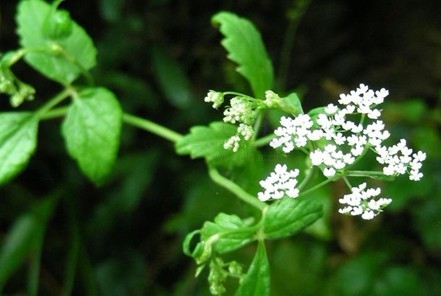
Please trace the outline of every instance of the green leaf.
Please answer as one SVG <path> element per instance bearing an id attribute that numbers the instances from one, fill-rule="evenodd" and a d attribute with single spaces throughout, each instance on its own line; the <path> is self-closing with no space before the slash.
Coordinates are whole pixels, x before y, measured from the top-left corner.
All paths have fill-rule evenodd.
<path id="1" fill-rule="evenodd" d="M 47 77 L 63 84 L 69 84 L 76 79 L 79 75 L 95 66 L 96 62 L 96 50 L 91 39 L 81 26 L 72 21 L 72 30 L 69 36 L 63 39 L 54 41 L 46 37 L 43 31 L 45 22 L 52 9 L 52 6 L 41 0 L 26 0 L 19 3 L 17 16 L 18 32 L 21 46 L 29 50 L 24 59 L 33 67 Z"/>
<path id="2" fill-rule="evenodd" d="M 10 112 L 6 113 L 0 113 L 0 184 L 4 184 L 22 170 L 28 162 L 36 147 L 37 141 L 38 120 L 32 117 L 32 113 L 26 112 Z"/>
<path id="3" fill-rule="evenodd" d="M 302 106 L 299 98 L 297 94 L 296 93 L 292 93 L 285 97 L 281 98 L 280 108 L 285 111 L 294 115 L 302 114 L 303 112 Z"/>
<path id="4" fill-rule="evenodd" d="M 53 210 L 55 203 L 55 198 L 48 198 L 40 201 L 28 212 L 19 217 L 9 231 L 7 236 L 4 242 L 2 242 L 2 247 L 0 253 L 0 292 L 10 276 L 24 262 L 27 257 L 38 249 L 42 241 L 47 221 Z"/>
<path id="5" fill-rule="evenodd" d="M 116 159 L 120 141 L 120 134 L 122 122 L 122 111 L 119 103 L 113 93 L 104 88 L 89 88 L 79 93 L 74 99 L 72 104 L 69 108 L 68 112 L 62 126 L 62 132 L 66 142 L 66 146 L 69 153 L 78 163 L 84 174 L 90 179 L 97 184 L 101 184 L 110 173 Z"/>
<path id="6" fill-rule="evenodd" d="M 322 216 L 322 206 L 318 202 L 300 198 L 298 199 L 284 198 L 270 205 L 265 213 L 263 220 L 263 226 L 265 237 L 269 239 L 280 238 L 293 235 L 299 232 L 317 220 Z"/>
<path id="7" fill-rule="evenodd" d="M 236 133 L 237 128 L 233 125 L 222 122 L 213 122 L 208 126 L 195 126 L 190 129 L 190 133 L 177 142 L 175 147 L 178 154 L 183 155 L 189 154 L 193 158 L 205 157 L 207 161 L 216 166 L 220 165 L 229 166 L 241 166 L 250 158 L 246 156 L 251 155 L 253 147 L 242 140 L 239 150 L 236 153 L 223 147 L 225 141 Z"/>
<path id="8" fill-rule="evenodd" d="M 229 215 L 221 213 L 216 216 L 213 222 L 209 221 L 205 222 L 201 231 L 201 241 L 207 241 L 211 239 L 215 242 L 214 249 L 220 254 L 230 252 L 244 246 L 254 240 L 254 237 L 256 230 L 248 225 L 236 215 Z"/>
<path id="9" fill-rule="evenodd" d="M 177 107 L 184 108 L 189 107 L 191 100 L 190 84 L 183 70 L 180 65 L 162 50 L 154 46 L 152 53 L 153 69 L 163 92 L 170 103 Z"/>
<path id="10" fill-rule="evenodd" d="M 235 296 L 261 296 L 270 295 L 270 277 L 269 264 L 264 243 L 263 241 L 259 241 L 259 242 L 256 254 L 246 275 L 238 290 L 236 291 Z"/>
<path id="11" fill-rule="evenodd" d="M 247 79 L 255 96 L 263 99 L 265 91 L 271 89 L 273 82 L 273 67 L 265 48 L 260 34 L 251 22 L 232 13 L 228 12 L 220 12 L 213 16 L 212 21 L 215 25 L 219 25 L 221 33 L 226 37 L 222 40 L 222 44 L 228 52 L 228 58 L 238 64 L 237 71 Z"/>

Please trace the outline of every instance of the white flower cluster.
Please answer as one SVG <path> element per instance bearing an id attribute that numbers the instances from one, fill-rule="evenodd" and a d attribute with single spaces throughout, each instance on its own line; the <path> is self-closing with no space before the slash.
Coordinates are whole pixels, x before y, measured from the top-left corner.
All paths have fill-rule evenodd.
<path id="1" fill-rule="evenodd" d="M 377 91 L 370 90 L 365 84 L 361 84 L 358 88 L 348 94 L 340 94 L 339 105 L 330 104 L 324 108 L 322 112 L 314 116 L 307 114 L 301 114 L 293 118 L 283 116 L 280 120 L 280 127 L 275 130 L 275 138 L 271 140 L 270 146 L 274 148 L 281 147 L 284 152 L 289 153 L 298 147 L 309 154 L 311 165 L 320 167 L 324 175 L 329 178 L 333 178 L 339 174 L 344 174 L 346 168 L 353 164 L 370 150 L 377 154 L 376 160 L 383 168 L 383 174 L 387 176 L 395 176 L 409 174 L 409 180 L 419 181 L 423 175 L 420 170 L 427 155 L 420 151 L 415 152 L 406 146 L 406 141 L 402 138 L 398 144 L 388 147 L 382 143 L 390 137 L 390 132 L 386 130 L 384 122 L 379 119 L 382 110 L 377 108 L 389 93 L 384 89 Z M 344 207 L 338 212 L 355 216 L 360 214 L 363 219 L 371 219 L 377 215 L 392 201 L 388 198 L 375 199 L 381 192 L 380 188 L 372 189 L 366 189 L 366 182 L 356 187 L 351 187 L 351 193 L 338 200 Z M 288 172 L 286 166 L 277 165 L 275 171 L 266 179 L 259 183 L 265 190 L 258 194 L 258 198 L 264 201 L 271 199 L 278 199 L 284 196 L 297 197 L 300 191 L 295 188 L 297 184 L 298 169 Z"/>
<path id="2" fill-rule="evenodd" d="M 345 207 L 339 210 L 340 213 L 355 216 L 361 215 L 362 219 L 368 220 L 372 219 L 381 212 L 381 210 L 389 204 L 390 204 L 392 200 L 388 198 L 380 198 L 377 200 L 373 199 L 381 193 L 381 189 L 379 188 L 374 189 L 370 188 L 366 190 L 366 183 L 362 183 L 357 187 L 353 187 L 351 193 L 343 196 L 339 201 Z"/>
<path id="3" fill-rule="evenodd" d="M 418 181 L 424 176 L 420 171 L 422 165 L 422 161 L 426 160 L 426 154 L 420 151 L 416 153 L 412 154 L 413 150 L 406 146 L 406 140 L 401 139 L 399 143 L 391 147 L 387 147 L 379 145 L 375 148 L 378 155 L 377 160 L 379 163 L 385 165 L 382 172 L 386 175 L 397 175 L 404 174 L 409 171 L 409 179 L 414 181 Z"/>
<path id="4" fill-rule="evenodd" d="M 230 106 L 225 109 L 223 113 L 224 117 L 222 121 L 234 124 L 239 123 L 237 133 L 225 141 L 223 147 L 237 153 L 239 148 L 241 139 L 243 139 L 247 141 L 251 139 L 255 132 L 252 126 L 253 123 L 257 114 L 254 109 L 255 107 L 252 101 L 248 98 L 237 96 L 230 100 Z M 205 102 L 212 103 L 212 107 L 216 109 L 224 103 L 224 93 L 210 90 L 204 99 Z"/>
<path id="5" fill-rule="evenodd" d="M 255 132 L 252 126 L 257 115 L 257 113 L 255 110 L 255 106 L 253 102 L 243 97 L 235 97 L 230 100 L 230 105 L 223 113 L 224 117 L 222 121 L 227 122 L 234 124 L 239 123 L 238 129 L 236 134 L 227 139 L 224 144 L 224 148 L 233 150 L 233 152 L 237 152 L 239 148 L 240 142 L 242 138 L 247 141 L 251 139 Z"/>
<path id="6" fill-rule="evenodd" d="M 281 126 L 274 131 L 276 137 L 269 143 L 272 148 L 282 147 L 283 152 L 288 153 L 297 148 L 307 147 L 308 143 L 324 139 L 329 142 L 322 148 L 311 149 L 309 156 L 312 164 L 321 168 L 326 177 L 332 177 L 349 165 L 353 164 L 357 158 L 370 148 L 378 154 L 377 161 L 384 166 L 383 171 L 385 175 L 398 175 L 408 173 L 411 180 L 418 180 L 422 177 L 421 168 L 421 161 L 425 160 L 425 155 L 422 151 L 412 155 L 412 150 L 405 146 L 405 140 L 401 140 L 399 144 L 388 148 L 382 144 L 384 140 L 389 139 L 390 133 L 385 128 L 384 122 L 378 119 L 381 115 L 381 110 L 376 108 L 389 93 L 384 89 L 375 92 L 362 83 L 358 88 L 347 95 L 341 93 L 339 101 L 340 106 L 330 104 L 324 108 L 324 112 L 319 114 L 313 119 L 309 114 L 300 114 L 294 118 L 282 117 L 280 121 Z M 350 119 L 357 115 L 362 115 L 358 123 Z M 365 116 L 372 121 L 367 124 Z"/>
<path id="7" fill-rule="evenodd" d="M 297 183 L 297 179 L 296 179 L 299 174 L 299 170 L 297 169 L 288 171 L 286 165 L 277 164 L 274 171 L 264 180 L 260 181 L 260 185 L 266 190 L 263 192 L 258 192 L 258 198 L 262 201 L 266 201 L 270 199 L 280 199 L 285 196 L 293 198 L 297 197 L 299 195 L 299 191 L 296 187 Z"/>

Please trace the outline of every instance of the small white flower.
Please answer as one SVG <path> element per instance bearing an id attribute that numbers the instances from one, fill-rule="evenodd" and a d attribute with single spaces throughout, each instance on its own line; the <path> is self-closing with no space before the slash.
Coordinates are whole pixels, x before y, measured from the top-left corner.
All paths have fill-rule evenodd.
<path id="1" fill-rule="evenodd" d="M 332 104 L 328 104 L 326 108 L 325 106 L 325 111 L 328 115 L 332 115 L 336 113 L 338 111 L 338 107 L 336 105 Z"/>

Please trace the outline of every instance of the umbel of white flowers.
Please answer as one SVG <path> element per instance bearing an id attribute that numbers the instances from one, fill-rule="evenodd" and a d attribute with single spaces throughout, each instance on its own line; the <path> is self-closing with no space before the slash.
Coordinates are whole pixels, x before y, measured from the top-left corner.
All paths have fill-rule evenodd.
<path id="1" fill-rule="evenodd" d="M 398 144 L 388 147 L 382 142 L 390 137 L 390 132 L 386 130 L 383 121 L 379 120 L 382 110 L 378 108 L 388 94 L 388 90 L 382 89 L 375 92 L 362 83 L 358 88 L 348 94 L 341 94 L 338 106 L 330 104 L 324 108 L 324 112 L 319 114 L 314 118 L 307 114 L 301 114 L 293 118 L 284 116 L 280 120 L 280 127 L 275 130 L 276 137 L 269 143 L 272 148 L 282 148 L 283 152 L 288 153 L 297 148 L 309 149 L 308 154 L 311 165 L 319 167 L 325 177 L 332 178 L 343 172 L 344 169 L 353 164 L 370 150 L 376 154 L 376 161 L 383 166 L 382 173 L 387 176 L 395 176 L 409 174 L 409 180 L 419 181 L 423 175 L 420 170 L 427 155 L 421 151 L 415 152 L 406 146 L 406 140 L 401 139 Z M 338 212 L 355 216 L 360 215 L 364 219 L 371 219 L 380 213 L 392 200 L 388 198 L 374 199 L 382 193 L 380 188 L 372 188 L 366 189 L 366 183 L 362 183 L 357 187 L 350 187 L 351 192 L 338 200 L 343 207 Z M 259 182 L 264 190 L 258 194 L 258 198 L 263 201 L 280 198 L 284 196 L 295 198 L 300 193 L 290 186 L 297 184 L 298 170 L 288 171 L 286 166 L 277 165 L 274 172 L 267 178 Z M 318 141 L 325 141 L 326 145 L 314 145 Z M 354 118 L 359 118 L 358 122 L 351 121 Z"/>

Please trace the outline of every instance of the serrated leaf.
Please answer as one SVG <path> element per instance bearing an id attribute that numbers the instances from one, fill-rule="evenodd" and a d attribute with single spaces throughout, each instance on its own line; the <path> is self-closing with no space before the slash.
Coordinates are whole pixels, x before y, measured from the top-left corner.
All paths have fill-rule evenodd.
<path id="1" fill-rule="evenodd" d="M 25 57 L 26 62 L 50 79 L 57 81 L 63 84 L 69 84 L 77 78 L 82 72 L 90 69 L 96 65 L 96 50 L 92 40 L 84 30 L 76 23 L 72 21 L 72 33 L 66 38 L 61 40 L 53 41 L 43 36 L 43 26 L 47 16 L 51 10 L 51 5 L 41 0 L 28 0 L 23 1 L 19 4 L 17 17 L 18 31 L 21 46 L 30 50 Z"/>
<path id="2" fill-rule="evenodd" d="M 101 184 L 110 173 L 116 159 L 117 154 L 120 142 L 120 134 L 122 122 L 122 111 L 119 103 L 113 93 L 104 88 L 90 88 L 82 91 L 74 99 L 68 111 L 62 126 L 62 132 L 65 139 L 67 149 L 69 153 L 77 162 L 84 174 L 96 184 Z"/>
<path id="3" fill-rule="evenodd" d="M 175 147 L 178 154 L 183 155 L 189 154 L 193 158 L 204 158 L 213 165 L 218 166 L 226 166 L 230 167 L 235 166 L 240 166 L 249 159 L 249 155 L 253 152 L 250 151 L 255 148 L 243 141 L 241 143 L 238 151 L 234 152 L 231 150 L 223 147 L 225 141 L 236 133 L 237 128 L 233 125 L 222 122 L 213 122 L 208 126 L 196 126 L 191 128 L 189 134 L 185 136 L 176 143 Z"/>
<path id="4" fill-rule="evenodd" d="M 170 103 L 177 107 L 182 108 L 188 107 L 191 102 L 190 84 L 188 79 L 180 65 L 162 50 L 155 47 L 152 51 L 153 68 L 156 75 L 155 75 L 160 85 L 163 92 Z"/>
<path id="5" fill-rule="evenodd" d="M 7 280 L 11 275 L 36 248 L 41 244 L 47 221 L 53 210 L 55 203 L 55 198 L 48 198 L 38 202 L 30 211 L 20 216 L 15 222 L 9 231 L 7 237 L 2 243 L 2 247 L 0 253 L 0 293 Z"/>
<path id="6" fill-rule="evenodd" d="M 205 222 L 203 227 L 201 230 L 201 241 L 207 241 L 214 236 L 218 237 L 214 244 L 214 248 L 219 254 L 230 252 L 244 246 L 254 240 L 254 237 L 256 230 L 246 224 L 237 215 L 229 215 L 221 213 L 216 216 L 213 222 L 209 221 Z"/>
<path id="7" fill-rule="evenodd" d="M 263 220 L 263 226 L 265 237 L 269 239 L 281 238 L 293 235 L 299 232 L 317 220 L 322 216 L 322 206 L 318 202 L 300 198 L 298 199 L 284 198 L 270 205 L 265 213 Z"/>
<path id="8" fill-rule="evenodd" d="M 226 38 L 222 40 L 222 44 L 228 52 L 228 58 L 238 64 L 237 71 L 248 81 L 255 96 L 263 99 L 265 91 L 271 89 L 273 82 L 273 66 L 268 56 L 260 34 L 251 22 L 232 13 L 228 12 L 220 12 L 213 16 L 212 21 L 215 24 L 220 26 L 220 31 Z"/>
<path id="9" fill-rule="evenodd" d="M 0 184 L 4 184 L 22 170 L 28 162 L 36 147 L 37 143 L 38 120 L 32 117 L 32 113 L 26 112 L 10 112 L 8 113 L 0 113 Z"/>
<path id="10" fill-rule="evenodd" d="M 238 290 L 236 291 L 235 296 L 263 296 L 270 295 L 270 275 L 269 264 L 264 243 L 263 241 L 259 241 L 258 247 L 255 256 L 245 277 Z"/>

